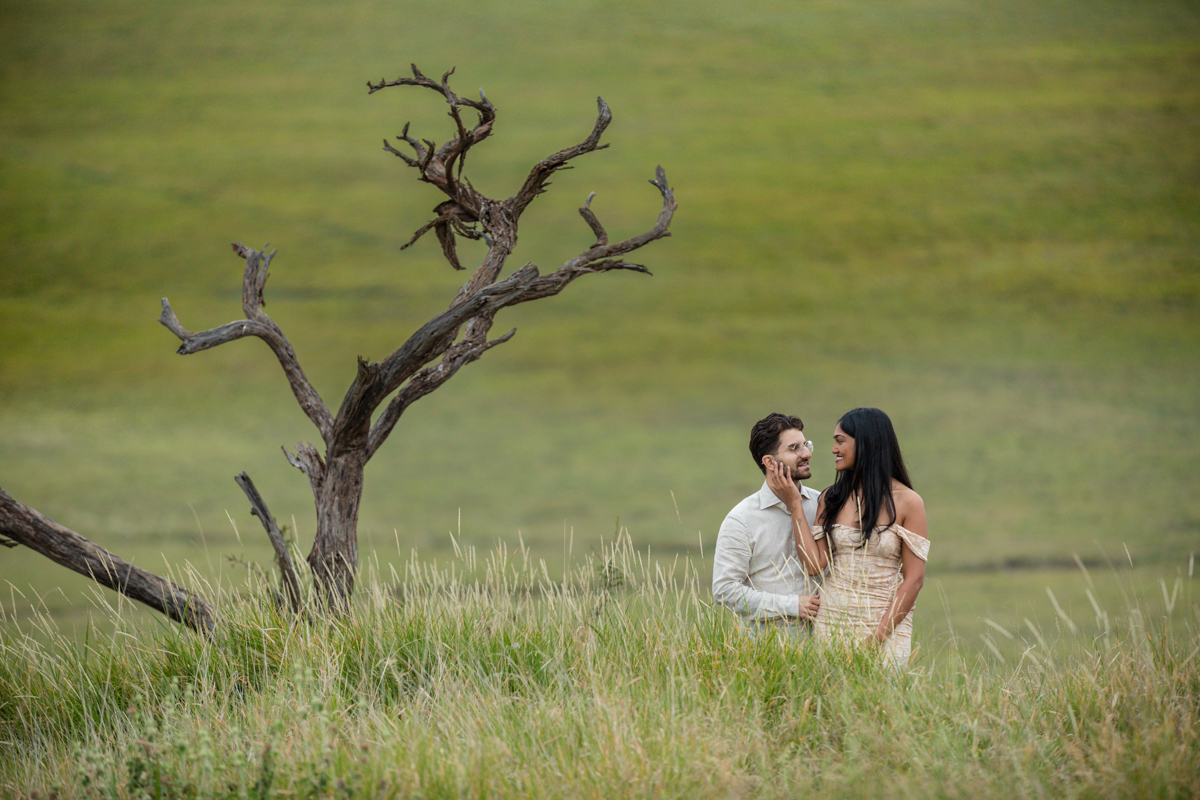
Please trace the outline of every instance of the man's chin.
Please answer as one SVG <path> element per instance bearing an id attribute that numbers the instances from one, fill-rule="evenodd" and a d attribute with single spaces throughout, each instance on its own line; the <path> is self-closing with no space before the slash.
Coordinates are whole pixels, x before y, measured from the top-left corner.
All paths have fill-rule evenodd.
<path id="1" fill-rule="evenodd" d="M 793 480 L 797 481 L 810 479 L 812 475 L 811 469 L 807 469 L 802 471 L 793 471 Z"/>

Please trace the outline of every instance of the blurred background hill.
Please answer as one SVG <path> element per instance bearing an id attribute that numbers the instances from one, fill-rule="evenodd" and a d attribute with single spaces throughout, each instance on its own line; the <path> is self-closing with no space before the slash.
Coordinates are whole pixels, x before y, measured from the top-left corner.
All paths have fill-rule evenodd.
<path id="1" fill-rule="evenodd" d="M 192 331 L 238 319 L 241 266 L 228 243 L 278 247 L 266 301 L 328 405 L 337 407 L 361 356 L 380 359 L 450 301 L 463 276 L 447 267 L 433 237 L 399 251 L 441 198 L 380 146 L 410 121 L 413 135 L 442 142 L 453 133 L 443 105 L 433 93 L 397 87 L 368 97 L 365 81 L 456 68 L 451 84 L 464 96 L 481 87 L 499 110 L 494 138 L 473 152 L 466 173 L 486 194 L 509 196 L 534 162 L 586 136 L 600 95 L 613 107 L 608 149 L 578 160 L 525 215 L 517 261 L 550 270 L 591 243 L 576 210 L 587 196 L 614 237 L 650 227 L 661 202 L 647 181 L 661 163 L 680 201 L 672 237 L 637 254 L 655 274 L 584 277 L 559 297 L 503 312 L 495 329 L 518 334 L 411 409 L 368 469 L 359 531 L 361 552 L 382 565 L 448 555 L 453 536 L 482 548 L 522 540 L 559 575 L 567 554 L 591 551 L 621 525 L 653 557 L 690 559 L 707 575 L 720 519 L 762 480 L 745 450 L 750 424 L 772 410 L 800 414 L 817 445 L 814 486 L 833 481 L 828 435 L 845 409 L 872 404 L 890 413 L 930 515 L 931 563 L 919 621 L 977 644 L 978 620 L 1047 613 L 1047 586 L 1091 616 L 1075 563 L 1125 562 L 1154 582 L 1192 581 L 1191 557 L 1200 536 L 1200 7 L 1184 0 L 807 2 L 410 2 L 61 2 L 0 2 L 0 487 L 113 551 L 157 572 L 188 560 L 216 580 L 240 582 L 246 570 L 228 556 L 269 564 L 269 549 L 232 476 L 246 469 L 306 553 L 314 526 L 307 480 L 285 462 L 279 448 L 317 439 L 266 347 L 250 339 L 181 359 L 175 338 L 155 321 L 164 296 Z M 0 602 L 11 623 L 40 608 L 73 625 L 97 602 L 65 571 L 21 549 L 0 551 Z M 461 245 L 467 265 L 483 251 Z"/>

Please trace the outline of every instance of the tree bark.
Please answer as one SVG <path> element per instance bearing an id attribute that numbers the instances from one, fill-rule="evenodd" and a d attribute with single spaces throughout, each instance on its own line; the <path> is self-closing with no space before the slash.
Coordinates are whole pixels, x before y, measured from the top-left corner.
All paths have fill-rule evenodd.
<path id="1" fill-rule="evenodd" d="M 207 601 L 170 581 L 135 566 L 16 500 L 0 488 L 0 533 L 63 566 L 68 568 L 155 610 L 201 633 L 210 634 L 215 630 L 217 619 L 215 611 Z"/>
<path id="2" fill-rule="evenodd" d="M 316 584 L 321 590 L 327 605 L 337 611 L 344 611 L 353 593 L 358 562 L 357 523 L 362 492 L 365 460 L 363 451 L 355 451 L 331 458 L 326 465 L 324 478 L 316 497 L 317 528 L 313 546 L 307 558 Z"/>
<path id="3" fill-rule="evenodd" d="M 303 608 L 299 583 L 287 545 L 278 526 L 257 489 L 246 472 L 242 472 L 234 478 L 246 495 L 252 506 L 251 513 L 259 518 L 265 529 L 276 555 L 276 561 L 281 575 L 281 579 L 289 605 L 293 613 L 299 614 Z"/>

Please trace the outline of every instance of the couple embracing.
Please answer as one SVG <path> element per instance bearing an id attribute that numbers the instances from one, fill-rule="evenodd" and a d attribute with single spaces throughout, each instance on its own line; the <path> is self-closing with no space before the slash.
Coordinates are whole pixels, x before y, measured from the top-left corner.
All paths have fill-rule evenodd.
<path id="1" fill-rule="evenodd" d="M 811 477 L 812 442 L 803 434 L 803 422 L 797 417 L 774 413 L 753 425 L 749 451 L 766 479 L 761 489 L 738 504 L 725 518 L 718 535 L 714 562 L 713 599 L 737 612 L 755 632 L 775 630 L 791 638 L 817 638 L 877 649 L 883 662 L 904 670 L 911 651 L 911 611 L 923 582 L 929 545 L 923 500 L 912 488 L 890 419 L 879 409 L 861 408 L 845 413 L 835 428 L 832 449 L 837 480 L 822 493 L 801 483 Z"/>

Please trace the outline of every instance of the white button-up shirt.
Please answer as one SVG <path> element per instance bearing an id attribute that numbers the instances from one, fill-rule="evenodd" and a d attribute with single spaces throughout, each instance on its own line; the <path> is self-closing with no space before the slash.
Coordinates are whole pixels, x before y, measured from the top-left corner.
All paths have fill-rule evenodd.
<path id="1" fill-rule="evenodd" d="M 761 489 L 738 504 L 726 517 L 719 530 L 716 545 L 712 588 L 714 599 L 748 621 L 799 622 L 799 596 L 819 593 L 820 576 L 809 576 L 797 556 L 792 531 L 792 518 L 784 502 L 777 498 L 765 482 Z M 814 525 L 820 492 L 801 485 L 802 506 L 810 527 Z"/>

